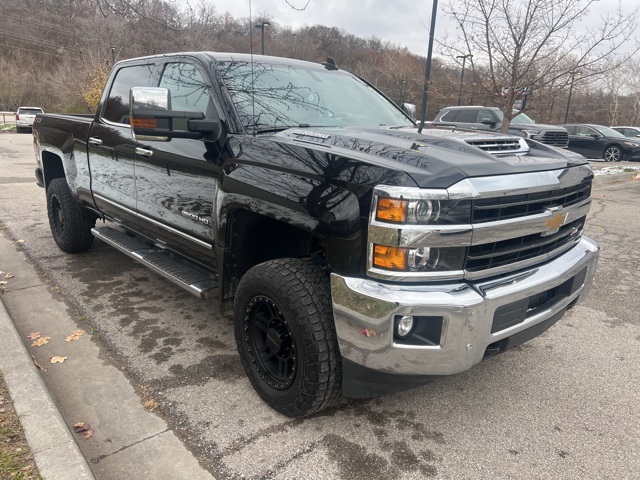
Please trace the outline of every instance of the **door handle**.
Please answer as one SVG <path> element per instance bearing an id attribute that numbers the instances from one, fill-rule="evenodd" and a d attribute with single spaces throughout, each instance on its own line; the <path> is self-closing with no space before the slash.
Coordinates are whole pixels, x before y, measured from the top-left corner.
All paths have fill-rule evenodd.
<path id="1" fill-rule="evenodd" d="M 87 140 L 89 144 L 99 146 L 103 144 L 103 141 L 99 138 L 95 137 L 91 137 Z"/>
<path id="2" fill-rule="evenodd" d="M 135 151 L 136 154 L 146 158 L 151 157 L 153 154 L 153 150 L 137 147 L 136 146 Z"/>

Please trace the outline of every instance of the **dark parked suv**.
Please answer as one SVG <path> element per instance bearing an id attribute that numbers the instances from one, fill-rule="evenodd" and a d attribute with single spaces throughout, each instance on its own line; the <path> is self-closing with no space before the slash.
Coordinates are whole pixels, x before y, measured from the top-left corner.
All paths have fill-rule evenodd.
<path id="1" fill-rule="evenodd" d="M 450 125 L 462 128 L 499 132 L 502 126 L 503 112 L 496 107 L 470 106 L 445 107 L 436 115 L 433 124 Z M 516 114 L 510 124 L 509 133 L 536 140 L 555 147 L 567 148 L 568 140 L 568 133 L 563 127 L 542 124 L 538 124 L 524 113 Z"/>

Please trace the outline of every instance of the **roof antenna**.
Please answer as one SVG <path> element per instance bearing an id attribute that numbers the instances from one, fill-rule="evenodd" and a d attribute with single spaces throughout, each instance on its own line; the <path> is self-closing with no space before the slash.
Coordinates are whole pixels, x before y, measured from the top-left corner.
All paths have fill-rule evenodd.
<path id="1" fill-rule="evenodd" d="M 331 70 L 339 70 L 339 69 L 334 60 L 332 57 L 327 57 L 327 58 L 326 62 L 323 62 L 322 65 L 325 66 L 326 69 Z"/>

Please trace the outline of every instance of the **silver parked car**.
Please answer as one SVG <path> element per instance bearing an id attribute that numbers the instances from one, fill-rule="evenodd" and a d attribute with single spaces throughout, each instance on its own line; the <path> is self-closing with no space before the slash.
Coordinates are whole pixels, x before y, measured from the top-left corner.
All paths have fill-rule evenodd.
<path id="1" fill-rule="evenodd" d="M 631 137 L 635 138 L 640 137 L 640 127 L 624 126 L 613 126 L 612 129 L 618 132 L 627 137 Z"/>

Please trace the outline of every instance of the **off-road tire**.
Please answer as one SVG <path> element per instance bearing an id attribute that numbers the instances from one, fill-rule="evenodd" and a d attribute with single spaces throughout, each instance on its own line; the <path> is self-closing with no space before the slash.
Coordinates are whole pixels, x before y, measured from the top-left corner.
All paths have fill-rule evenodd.
<path id="1" fill-rule="evenodd" d="M 54 178 L 47 187 L 47 209 L 51 231 L 55 242 L 62 251 L 69 253 L 75 253 L 87 250 L 91 247 L 94 238 L 90 230 L 95 224 L 96 217 L 90 212 L 83 210 L 72 195 L 64 178 Z"/>
<path id="2" fill-rule="evenodd" d="M 606 148 L 603 153 L 603 158 L 606 162 L 621 161 L 622 159 L 622 151 L 620 147 L 615 145 L 613 145 Z"/>
<path id="3" fill-rule="evenodd" d="M 262 399 L 275 410 L 290 417 L 308 416 L 334 404 L 341 396 L 342 367 L 332 313 L 330 289 L 328 276 L 324 269 L 305 259 L 279 259 L 260 264 L 252 268 L 242 277 L 236 293 L 234 313 L 236 343 L 241 360 L 249 380 Z"/>

